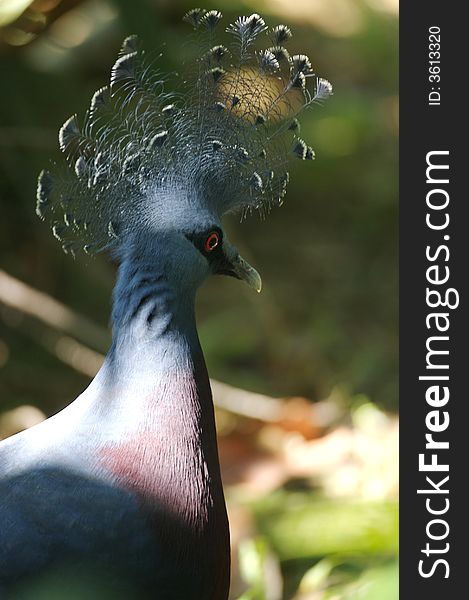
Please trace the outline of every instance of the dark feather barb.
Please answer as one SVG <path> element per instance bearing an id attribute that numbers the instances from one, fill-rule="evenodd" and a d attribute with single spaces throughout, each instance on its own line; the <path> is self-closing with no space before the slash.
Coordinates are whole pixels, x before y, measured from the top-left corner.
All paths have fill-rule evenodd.
<path id="1" fill-rule="evenodd" d="M 290 55 L 281 45 L 291 39 L 291 30 L 283 25 L 274 27 L 269 34 L 273 46 L 257 50 L 250 49 L 268 27 L 258 14 L 240 17 L 225 29 L 232 40 L 230 48 L 213 40 L 222 14 L 215 10 L 192 9 L 184 17 L 203 39 L 189 77 L 183 92 L 166 92 L 167 79 L 141 49 L 137 36 L 126 37 L 111 72 L 110 83 L 96 91 L 81 126 L 75 115 L 66 121 L 59 132 L 59 145 L 66 163 L 41 172 L 38 181 L 36 213 L 43 219 L 48 219 L 64 250 L 74 255 L 81 250 L 91 254 L 124 243 L 128 233 L 151 223 L 164 222 L 178 211 L 178 202 L 190 200 L 191 204 L 219 216 L 238 210 L 244 216 L 256 209 L 263 214 L 283 202 L 288 182 L 287 163 L 292 154 L 302 159 L 314 159 L 314 150 L 295 135 L 299 132 L 298 115 L 307 107 L 325 100 L 333 91 L 328 81 L 313 77 L 309 58 L 303 54 Z"/>

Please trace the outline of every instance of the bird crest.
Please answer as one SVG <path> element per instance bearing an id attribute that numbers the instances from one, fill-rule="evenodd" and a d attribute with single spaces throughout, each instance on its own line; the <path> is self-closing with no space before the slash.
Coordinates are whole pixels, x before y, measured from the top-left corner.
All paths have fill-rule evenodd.
<path id="1" fill-rule="evenodd" d="M 39 174 L 36 213 L 51 223 L 53 233 L 67 253 L 93 253 L 118 247 L 126 240 L 126 234 L 143 226 L 157 226 L 193 205 L 219 217 L 228 212 L 267 211 L 283 202 L 289 178 L 287 168 L 290 155 L 303 160 L 314 158 L 314 152 L 299 135 L 298 116 L 307 108 L 326 99 L 333 92 L 330 83 L 314 74 L 309 58 L 303 54 L 291 55 L 285 47 L 292 35 L 288 27 L 281 24 L 269 29 L 259 14 L 240 17 L 220 32 L 221 12 L 214 10 L 192 9 L 183 18 L 195 31 L 197 56 L 188 70 L 190 75 L 171 92 L 167 90 L 169 77 L 158 69 L 157 61 L 150 59 L 135 35 L 125 39 L 111 73 L 109 84 L 95 91 L 83 120 L 74 115 L 65 122 L 58 135 L 64 165 L 56 164 Z M 258 48 L 262 39 L 267 47 Z"/>

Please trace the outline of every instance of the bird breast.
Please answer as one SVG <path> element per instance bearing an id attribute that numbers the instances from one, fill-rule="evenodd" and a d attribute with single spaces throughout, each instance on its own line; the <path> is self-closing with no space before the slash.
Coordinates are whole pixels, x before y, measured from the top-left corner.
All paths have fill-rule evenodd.
<path id="1" fill-rule="evenodd" d="M 135 493 L 143 504 L 151 510 L 164 513 L 199 530 L 206 528 L 214 511 L 224 502 L 220 478 L 216 445 L 212 441 L 215 437 L 212 409 L 210 411 L 211 399 L 203 403 L 191 373 L 184 376 L 164 378 L 139 404 L 140 417 L 130 430 L 122 430 L 118 437 L 106 442 L 99 448 L 98 457 L 101 467 L 123 487 Z"/>

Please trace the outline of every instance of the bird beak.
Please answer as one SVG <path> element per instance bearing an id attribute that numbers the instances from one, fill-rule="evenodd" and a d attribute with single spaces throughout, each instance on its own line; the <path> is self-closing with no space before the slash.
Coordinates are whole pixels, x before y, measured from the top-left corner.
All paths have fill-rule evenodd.
<path id="1" fill-rule="evenodd" d="M 260 294 L 262 287 L 262 280 L 258 271 L 254 268 L 238 254 L 231 262 L 231 265 L 235 276 L 244 281 L 251 287 L 255 289 Z"/>
<path id="2" fill-rule="evenodd" d="M 246 282 L 251 287 L 260 293 L 262 288 L 262 281 L 258 271 L 240 256 L 236 248 L 225 239 L 223 246 L 224 256 L 226 262 L 218 272 L 235 277 Z"/>

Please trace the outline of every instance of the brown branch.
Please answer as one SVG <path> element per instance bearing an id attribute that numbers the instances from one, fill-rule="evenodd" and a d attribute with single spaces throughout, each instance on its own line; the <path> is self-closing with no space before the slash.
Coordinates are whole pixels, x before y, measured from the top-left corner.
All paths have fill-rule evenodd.
<path id="1" fill-rule="evenodd" d="M 44 293 L 37 290 L 15 278 L 0 269 L 0 302 L 35 318 L 58 330 L 68 334 L 89 345 L 103 352 L 109 345 L 110 336 L 108 332 L 85 317 L 75 312 L 63 304 Z"/>

